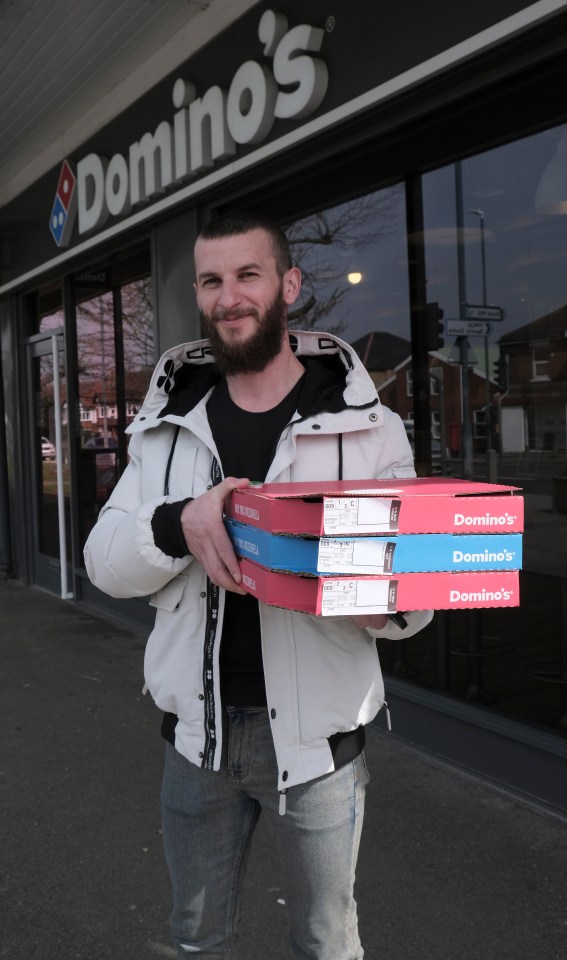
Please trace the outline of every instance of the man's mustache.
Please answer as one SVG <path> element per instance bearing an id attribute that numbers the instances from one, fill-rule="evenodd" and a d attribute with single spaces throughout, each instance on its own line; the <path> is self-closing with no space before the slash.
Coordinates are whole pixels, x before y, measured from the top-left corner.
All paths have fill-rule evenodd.
<path id="1" fill-rule="evenodd" d="M 231 310 L 227 309 L 216 309 L 211 315 L 210 319 L 214 322 L 228 320 L 234 320 L 248 316 L 252 316 L 259 321 L 259 311 L 254 308 L 240 308 Z"/>

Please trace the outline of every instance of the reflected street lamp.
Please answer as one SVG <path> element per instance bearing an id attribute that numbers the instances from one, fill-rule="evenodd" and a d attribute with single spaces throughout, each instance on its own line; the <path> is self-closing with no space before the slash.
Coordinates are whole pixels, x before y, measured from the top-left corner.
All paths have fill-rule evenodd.
<path id="1" fill-rule="evenodd" d="M 485 351 L 486 399 L 486 413 L 485 417 L 486 433 L 486 445 L 487 453 L 492 447 L 492 417 L 490 387 L 489 372 L 489 361 L 488 336 L 484 336 L 484 341 Z M 485 215 L 483 210 L 479 209 L 474 209 L 469 212 L 479 217 L 480 227 L 481 263 L 482 299 L 482 305 L 487 307 L 487 289 L 486 266 L 485 243 Z"/>
<path id="2" fill-rule="evenodd" d="M 487 293 L 486 270 L 485 243 L 485 229 L 484 220 L 485 216 L 484 211 L 480 209 L 470 210 L 470 213 L 479 217 L 480 223 L 481 262 L 482 292 L 482 305 L 487 306 Z"/>

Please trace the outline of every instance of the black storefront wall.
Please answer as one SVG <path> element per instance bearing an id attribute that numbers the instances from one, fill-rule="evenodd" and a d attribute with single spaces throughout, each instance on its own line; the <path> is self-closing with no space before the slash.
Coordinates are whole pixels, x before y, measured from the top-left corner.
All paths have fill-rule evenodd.
<path id="1" fill-rule="evenodd" d="M 262 14 L 271 9 L 287 17 L 289 31 L 305 21 L 324 32 L 319 52 L 309 54 L 325 62 L 328 72 L 328 85 L 320 106 L 305 119 L 276 119 L 261 143 L 239 145 L 234 157 L 214 162 L 214 166 L 189 182 L 191 195 L 206 187 L 212 173 L 216 174 L 229 164 L 249 157 L 251 162 L 268 144 L 276 145 L 305 124 L 305 136 L 330 122 L 339 123 L 344 117 L 343 107 L 349 103 L 348 117 L 365 111 L 367 92 L 380 87 L 377 99 L 387 101 L 479 53 L 502 38 L 523 33 L 519 17 L 542 5 L 508 0 L 491 0 L 459 8 L 450 0 L 434 0 L 426 5 L 416 0 L 405 0 L 395 5 L 374 5 L 361 0 L 338 4 L 330 14 L 328 4 L 318 0 L 310 3 L 307 17 L 304 3 L 291 1 L 278 4 L 259 3 L 84 144 L 69 161 L 76 162 L 91 154 L 108 159 L 120 155 L 127 159 L 129 146 L 148 133 L 152 136 L 163 120 L 171 124 L 176 110 L 171 97 L 174 83 L 179 77 L 194 84 L 198 98 L 216 84 L 227 92 L 239 67 L 250 59 L 272 70 L 272 57 L 263 55 L 263 45 L 257 33 Z M 0 266 L 0 290 L 44 264 L 55 268 L 71 258 L 73 249 L 101 242 L 119 228 L 154 214 L 164 216 L 163 193 L 147 199 L 149 203 L 132 208 L 132 217 L 109 217 L 103 229 L 79 236 L 76 226 L 67 252 L 62 254 L 51 235 L 49 222 L 60 173 L 60 164 L 0 211 L 0 231 L 9 253 Z M 180 183 L 166 192 L 166 199 L 186 201 L 187 183 Z M 511 16 L 511 23 L 497 26 Z"/>

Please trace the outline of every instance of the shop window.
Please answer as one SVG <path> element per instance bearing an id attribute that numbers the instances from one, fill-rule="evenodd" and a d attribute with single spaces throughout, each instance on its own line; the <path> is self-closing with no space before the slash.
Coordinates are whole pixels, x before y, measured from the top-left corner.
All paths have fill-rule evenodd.
<path id="1" fill-rule="evenodd" d="M 532 351 L 533 374 L 531 379 L 538 380 L 549 380 L 549 359 L 550 343 L 544 344 L 535 344 Z"/>
<path id="2" fill-rule="evenodd" d="M 491 480 L 520 487 L 524 494 L 526 515 L 520 588 L 520 606 L 508 609 L 440 612 L 425 632 L 399 646 L 381 644 L 384 669 L 406 677 L 414 684 L 433 688 L 562 736 L 567 728 L 564 667 L 567 662 L 567 556 L 564 545 L 567 534 L 567 442 L 565 410 L 567 395 L 567 197 L 552 199 L 549 191 L 556 188 L 546 173 L 555 157 L 565 156 L 559 149 L 563 128 L 536 134 L 425 174 L 422 180 L 427 301 L 438 303 L 444 314 L 444 345 L 435 353 L 435 374 L 442 389 L 432 408 L 432 432 L 440 441 L 441 470 L 471 479 Z M 541 199 L 544 181 L 546 202 Z"/>
<path id="3" fill-rule="evenodd" d="M 63 292 L 60 282 L 41 289 L 39 293 L 28 298 L 26 316 L 27 335 L 49 334 L 52 330 L 63 329 L 64 325 Z"/>
<path id="4" fill-rule="evenodd" d="M 75 278 L 78 381 L 81 414 L 79 424 L 79 456 L 81 484 L 80 537 L 83 543 L 127 462 L 127 438 L 124 432 L 140 407 L 146 392 L 155 361 L 152 284 L 149 275 L 115 285 L 116 269 L 107 267 L 89 270 Z M 103 287 L 98 293 L 93 286 L 93 279 Z"/>
<path id="5" fill-rule="evenodd" d="M 65 525 L 70 528 L 70 470 L 67 410 L 67 389 L 64 348 L 64 314 L 61 288 L 57 285 L 27 299 L 27 327 L 32 336 L 26 345 L 26 364 L 28 395 L 31 413 L 29 454 L 30 458 L 30 493 L 35 506 L 28 512 L 33 521 L 32 533 L 35 567 L 39 556 L 49 558 L 48 563 L 60 563 L 63 553 L 68 561 L 71 557 L 71 544 L 69 538 L 62 547 L 59 534 L 62 508 Z"/>
<path id="6" fill-rule="evenodd" d="M 85 408 L 82 404 L 79 404 L 79 417 L 81 422 L 85 421 L 90 422 L 94 421 L 96 417 L 95 413 L 90 409 Z"/>
<path id="7" fill-rule="evenodd" d="M 475 439 L 486 439 L 486 410 L 483 409 L 473 411 L 473 426 Z"/>
<path id="8" fill-rule="evenodd" d="M 286 227 L 294 262 L 303 272 L 302 298 L 290 312 L 290 326 L 301 329 L 318 329 L 334 333 L 354 346 L 378 386 L 391 378 L 392 372 L 411 355 L 404 190 L 399 184 L 321 211 L 296 221 Z"/>
<path id="9" fill-rule="evenodd" d="M 436 440 L 440 440 L 441 436 L 441 417 L 439 412 L 433 411 L 431 415 L 431 423 L 432 437 Z"/>

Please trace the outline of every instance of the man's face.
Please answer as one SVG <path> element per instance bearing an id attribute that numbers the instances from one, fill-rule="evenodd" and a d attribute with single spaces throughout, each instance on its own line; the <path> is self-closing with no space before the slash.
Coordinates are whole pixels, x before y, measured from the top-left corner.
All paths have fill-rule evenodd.
<path id="1" fill-rule="evenodd" d="M 271 239 L 263 230 L 258 229 L 245 234 L 211 240 L 198 240 L 195 249 L 195 260 L 197 280 L 195 287 L 199 306 L 205 320 L 217 364 L 226 375 L 262 371 L 281 350 L 287 324 L 287 306 L 295 301 L 300 289 L 300 272 L 294 267 L 281 277 L 277 270 Z"/>

